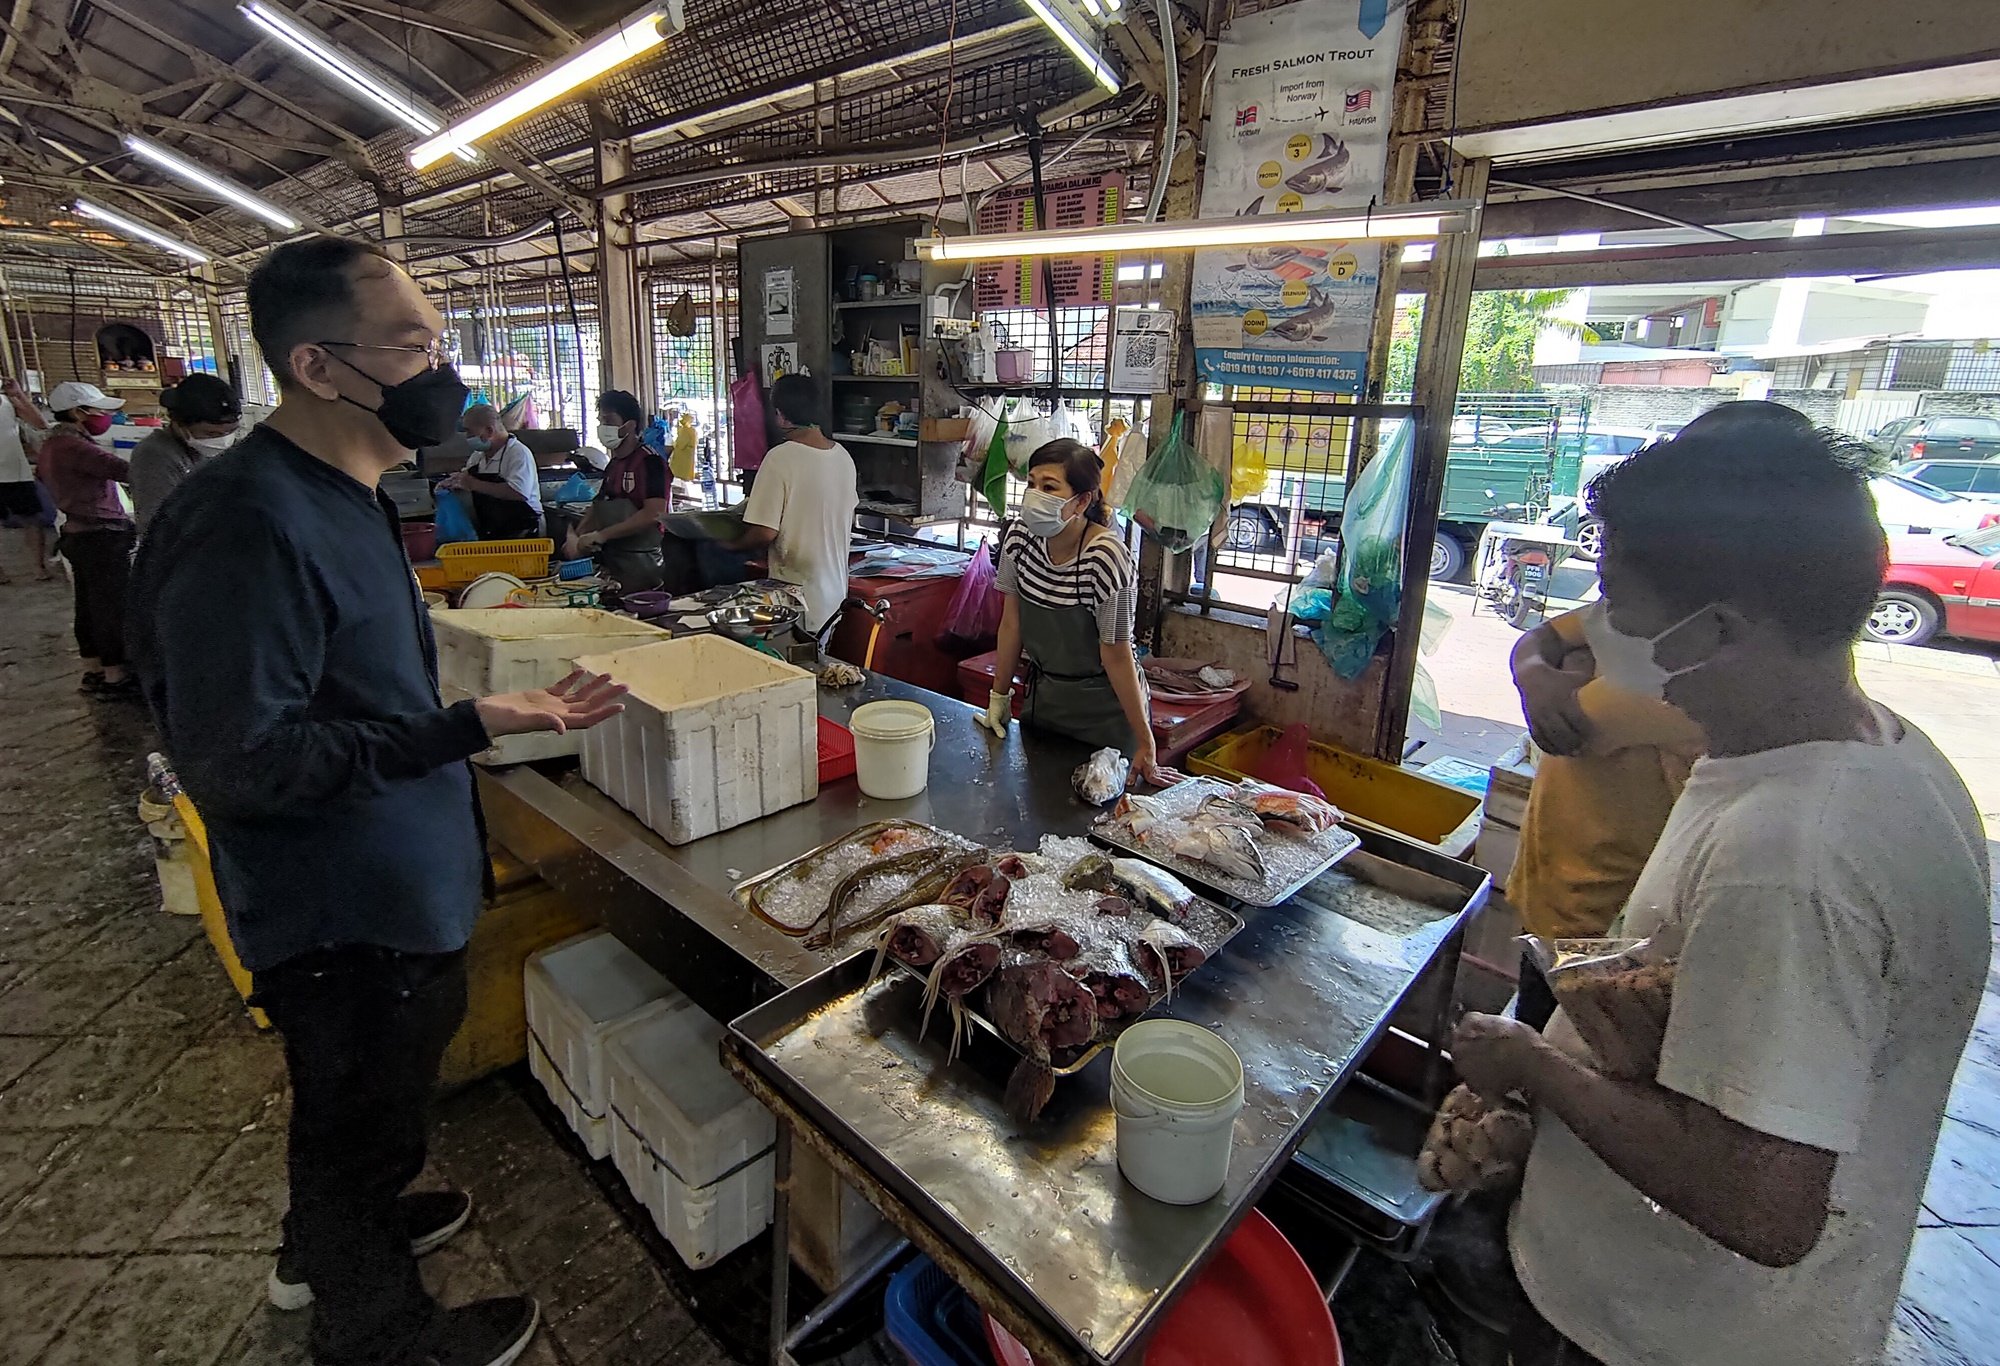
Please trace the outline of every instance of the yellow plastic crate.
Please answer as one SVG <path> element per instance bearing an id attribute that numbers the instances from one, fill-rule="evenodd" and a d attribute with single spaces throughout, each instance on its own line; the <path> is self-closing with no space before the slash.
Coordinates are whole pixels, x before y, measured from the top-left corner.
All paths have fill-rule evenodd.
<path id="1" fill-rule="evenodd" d="M 1352 823 L 1382 829 L 1428 845 L 1452 857 L 1463 857 L 1477 835 L 1480 797 L 1404 768 L 1315 742 L 1309 745 L 1307 775 Z M 1184 765 L 1192 773 L 1235 781 L 1249 775 L 1282 734 L 1276 726 L 1256 726 L 1233 731 L 1195 748 Z"/>
<path id="2" fill-rule="evenodd" d="M 554 554 L 554 541 L 548 538 L 461 542 L 438 547 L 438 562 L 443 566 L 447 583 L 452 586 L 464 586 L 487 573 L 507 573 L 523 579 L 539 579 L 548 575 L 550 561 Z"/>

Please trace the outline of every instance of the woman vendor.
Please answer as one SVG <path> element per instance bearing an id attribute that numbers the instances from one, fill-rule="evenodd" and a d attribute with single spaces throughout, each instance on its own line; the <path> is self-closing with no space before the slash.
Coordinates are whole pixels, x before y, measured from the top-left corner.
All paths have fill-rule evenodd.
<path id="1" fill-rule="evenodd" d="M 1133 757 L 1135 776 L 1159 785 L 1176 776 L 1160 767 L 1132 642 L 1136 607 L 1136 570 L 1124 545 L 1111 529 L 1101 490 L 1102 463 L 1097 453 L 1077 440 L 1061 439 L 1042 445 L 1029 457 L 1028 482 L 1018 513 L 1002 530 L 996 582 L 1004 597 L 993 692 L 980 724 L 1004 736 L 1012 709 L 1012 678 L 1024 652 L 1028 662 L 1028 693 L 1021 716 L 1024 723 L 1100 747 L 1113 747 Z"/>
<path id="2" fill-rule="evenodd" d="M 635 395 L 619 389 L 602 393 L 597 405 L 597 438 L 609 456 L 600 490 L 588 513 L 564 541 L 563 554 L 572 559 L 594 554 L 602 571 L 626 592 L 655 589 L 662 583 L 662 522 L 669 512 L 670 482 L 666 457 L 643 444 L 644 412 Z"/>
<path id="3" fill-rule="evenodd" d="M 159 400 L 168 422 L 138 442 L 130 458 L 130 492 L 137 528 L 142 534 L 165 499 L 198 465 L 233 445 L 242 414 L 240 401 L 231 385 L 213 374 L 195 373 L 162 392 Z"/>

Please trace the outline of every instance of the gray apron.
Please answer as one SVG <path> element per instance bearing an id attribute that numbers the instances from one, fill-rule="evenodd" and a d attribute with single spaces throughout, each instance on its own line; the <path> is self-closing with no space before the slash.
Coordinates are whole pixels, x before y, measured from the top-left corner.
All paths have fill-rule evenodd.
<path id="1" fill-rule="evenodd" d="M 600 570 L 626 593 L 658 588 L 663 581 L 662 554 L 663 532 L 657 526 L 642 529 L 601 545 L 596 556 Z M 606 525 L 614 525 L 638 513 L 642 505 L 626 498 L 600 495 L 595 501 L 598 521 Z"/>
<path id="2" fill-rule="evenodd" d="M 1028 693 L 1021 716 L 1022 722 L 1099 747 L 1113 747 L 1129 755 L 1135 751 L 1136 739 L 1102 662 L 1097 616 L 1089 606 L 1047 608 L 1019 599 L 1021 635 L 1029 666 Z"/>

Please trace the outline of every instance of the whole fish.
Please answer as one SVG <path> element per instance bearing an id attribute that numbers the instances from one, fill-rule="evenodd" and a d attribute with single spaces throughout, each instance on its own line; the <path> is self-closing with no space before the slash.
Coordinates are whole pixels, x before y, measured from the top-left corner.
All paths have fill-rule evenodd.
<path id="1" fill-rule="evenodd" d="M 1129 898 L 1155 914 L 1176 922 L 1182 920 L 1196 899 L 1192 890 L 1170 873 L 1137 859 L 1114 858 L 1093 854 L 1078 861 L 1065 875 L 1064 885 L 1071 890 L 1092 890 Z M 1111 913 L 1100 904 L 1100 913 Z"/>
<path id="2" fill-rule="evenodd" d="M 1186 827 L 1173 838 L 1169 848 L 1178 857 L 1203 864 L 1246 881 L 1261 881 L 1267 876 L 1267 868 L 1254 836 L 1240 826 L 1229 824 L 1207 824 Z"/>
<path id="3" fill-rule="evenodd" d="M 849 924 L 843 924 L 836 918 L 829 920 L 806 941 L 809 948 L 825 948 L 832 942 L 836 929 L 843 934 L 871 927 L 899 912 L 938 902 L 945 889 L 966 868 L 985 863 L 990 854 L 985 849 L 975 849 L 940 857 L 940 850 L 928 849 L 897 856 L 891 863 L 907 859 L 916 861 L 914 866 L 931 868 L 914 881 L 906 892 Z M 845 879 L 829 900 L 829 913 L 833 912 L 849 879 Z M 852 876 L 856 886 L 864 879 Z M 878 865 L 873 872 L 887 871 Z"/>
<path id="4" fill-rule="evenodd" d="M 1267 825 L 1282 826 L 1307 834 L 1317 834 L 1333 828 L 1341 820 L 1341 813 L 1333 804 L 1320 798 L 1246 779 L 1236 789 L 1234 800 L 1242 804 Z"/>
<path id="5" fill-rule="evenodd" d="M 830 942 L 841 929 L 841 922 L 849 907 L 849 902 L 862 886 L 878 876 L 921 872 L 936 860 L 937 852 L 934 848 L 905 851 L 864 863 L 837 883 L 829 897 L 826 911 L 809 928 L 808 947 L 818 947 Z"/>

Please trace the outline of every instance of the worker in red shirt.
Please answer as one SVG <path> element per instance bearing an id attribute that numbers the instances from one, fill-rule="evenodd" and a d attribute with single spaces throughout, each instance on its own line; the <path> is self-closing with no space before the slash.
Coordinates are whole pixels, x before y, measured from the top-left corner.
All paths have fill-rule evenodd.
<path id="1" fill-rule="evenodd" d="M 138 684 L 127 671 L 124 641 L 125 598 L 136 531 L 117 486 L 130 481 L 129 462 L 104 448 L 95 440 L 111 428 L 111 414 L 125 403 L 87 382 L 69 381 L 57 385 L 48 398 L 57 420 L 38 455 L 38 472 L 63 518 L 56 547 L 70 565 L 74 591 L 74 631 L 84 668 L 82 691 L 97 696 L 138 699 Z"/>

